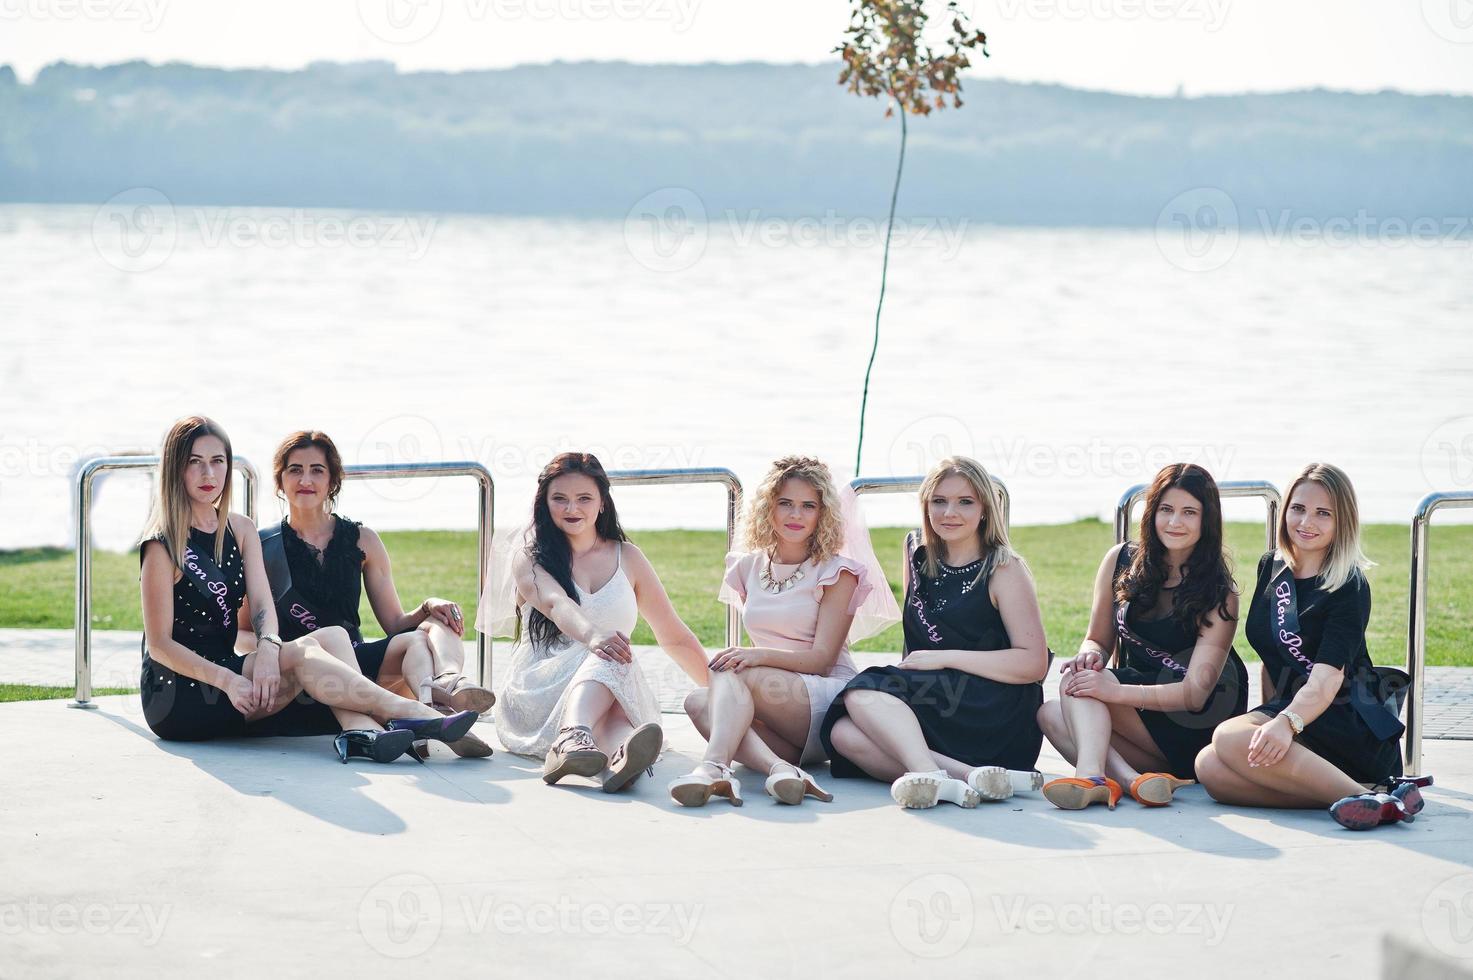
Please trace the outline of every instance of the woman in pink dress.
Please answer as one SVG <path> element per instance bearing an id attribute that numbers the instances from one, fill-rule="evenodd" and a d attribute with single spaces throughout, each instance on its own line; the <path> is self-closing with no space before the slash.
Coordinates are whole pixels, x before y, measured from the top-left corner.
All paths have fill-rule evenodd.
<path id="1" fill-rule="evenodd" d="M 877 564 L 856 510 L 846 523 L 843 503 L 826 465 L 809 457 L 786 457 L 775 462 L 750 502 L 743 527 L 745 553 L 730 553 L 720 599 L 739 607 L 752 647 L 729 647 L 711 659 L 711 686 L 691 692 L 684 708 L 709 745 L 701 763 L 690 773 L 670 783 L 670 796 L 682 806 L 702 806 L 715 794 L 741 806 L 740 786 L 730 767 L 734 760 L 767 775 L 765 791 L 783 804 L 798 804 L 811 795 L 827 802 L 832 799 L 801 766 L 825 759 L 818 729 L 830 703 L 857 672 L 847 645 L 899 620 L 899 609 Z"/>

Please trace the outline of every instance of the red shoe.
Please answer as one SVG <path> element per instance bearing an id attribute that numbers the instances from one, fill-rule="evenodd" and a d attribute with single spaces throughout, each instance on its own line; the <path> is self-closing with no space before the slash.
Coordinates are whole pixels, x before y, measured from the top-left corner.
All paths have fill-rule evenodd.
<path id="1" fill-rule="evenodd" d="M 1401 799 L 1390 794 L 1380 793 L 1365 793 L 1360 795 L 1343 798 L 1329 807 L 1330 815 L 1342 826 L 1357 831 L 1368 830 L 1384 824 L 1402 821 L 1411 822 L 1415 817 L 1403 804 Z"/>
<path id="2" fill-rule="evenodd" d="M 1424 808 L 1425 804 L 1418 783 L 1409 781 L 1400 783 L 1392 790 L 1391 795 L 1400 800 L 1407 815 L 1405 819 L 1409 822 Z"/>
<path id="3" fill-rule="evenodd" d="M 1081 810 L 1095 803 L 1105 802 L 1112 811 L 1121 797 L 1122 791 L 1120 785 L 1109 777 L 1098 776 L 1089 778 L 1072 777 L 1056 779 L 1044 784 L 1042 794 L 1059 809 Z"/>

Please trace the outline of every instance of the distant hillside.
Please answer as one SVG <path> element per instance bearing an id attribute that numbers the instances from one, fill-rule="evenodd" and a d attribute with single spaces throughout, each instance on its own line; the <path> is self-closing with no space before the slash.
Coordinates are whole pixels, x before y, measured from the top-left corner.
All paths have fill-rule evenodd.
<path id="1" fill-rule="evenodd" d="M 481 72 L 400 74 L 387 64 L 317 65 L 295 73 L 132 63 L 96 68 L 58 63 L 24 86 L 8 68 L 0 68 L 0 201 L 99 202 L 129 187 L 155 186 L 179 204 L 236 204 L 623 216 L 634 202 L 660 186 L 690 187 L 712 211 L 761 209 L 769 214 L 884 213 L 899 131 L 879 102 L 852 97 L 836 84 L 837 66 L 732 65 L 642 66 L 617 63 L 561 63 Z M 1203 98 L 1142 98 L 1043 86 L 972 80 L 965 88 L 965 108 L 914 121 L 901 212 L 913 215 L 957 215 L 1006 224 L 1134 225 L 1154 223 L 1165 201 L 1189 187 L 1222 187 L 1241 207 L 1324 217 L 1368 212 L 1378 218 L 1473 216 L 1473 97 L 1310 92 Z"/>

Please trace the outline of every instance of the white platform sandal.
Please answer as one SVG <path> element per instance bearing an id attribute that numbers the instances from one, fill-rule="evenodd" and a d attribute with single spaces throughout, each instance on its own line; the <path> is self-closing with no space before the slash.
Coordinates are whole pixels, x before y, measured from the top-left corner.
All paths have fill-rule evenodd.
<path id="1" fill-rule="evenodd" d="M 975 808 L 981 800 L 980 793 L 966 782 L 950 777 L 943 769 L 929 772 L 907 772 L 894 782 L 891 787 L 892 798 L 903 807 L 913 809 L 931 808 L 942 802 L 949 802 L 964 808 Z"/>
<path id="2" fill-rule="evenodd" d="M 1009 770 L 999 766 L 976 767 L 968 775 L 966 782 L 983 800 L 998 801 L 1009 799 L 1017 792 L 1038 791 L 1044 784 L 1044 775 L 1037 771 L 1021 771 Z"/>
<path id="3" fill-rule="evenodd" d="M 800 805 L 806 796 L 811 795 L 824 802 L 832 802 L 833 795 L 823 790 L 808 773 L 796 765 L 780 761 L 773 766 L 765 783 L 765 792 L 780 802 L 789 805 Z"/>
<path id="4" fill-rule="evenodd" d="M 703 762 L 689 773 L 668 783 L 668 792 L 673 801 L 683 807 L 700 807 L 705 805 L 713 795 L 727 797 L 733 806 L 741 806 L 743 802 L 740 793 L 740 785 L 731 768 L 715 762 Z"/>

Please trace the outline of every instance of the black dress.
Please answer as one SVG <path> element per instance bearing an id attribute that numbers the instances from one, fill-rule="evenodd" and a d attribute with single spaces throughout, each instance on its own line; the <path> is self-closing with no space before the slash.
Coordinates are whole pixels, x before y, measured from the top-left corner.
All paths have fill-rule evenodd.
<path id="1" fill-rule="evenodd" d="M 1150 736 L 1166 760 L 1172 775 L 1195 780 L 1195 760 L 1198 753 L 1210 743 L 1215 726 L 1246 711 L 1248 687 L 1247 670 L 1235 650 L 1230 649 L 1215 687 L 1200 711 L 1164 711 L 1136 709 Z M 1197 630 L 1182 625 L 1173 615 L 1146 619 L 1134 608 L 1127 610 L 1126 625 L 1130 631 L 1155 649 L 1168 654 L 1182 667 L 1188 667 L 1197 641 Z M 1154 685 L 1180 682 L 1184 676 L 1150 655 L 1142 646 L 1117 635 L 1120 666 L 1108 668 L 1123 685 Z M 1113 580 L 1117 583 L 1136 553 L 1138 545 L 1128 542 L 1119 552 Z M 1116 603 L 1117 617 L 1122 604 Z"/>
<path id="2" fill-rule="evenodd" d="M 140 694 L 145 721 L 158 738 L 169 740 L 197 740 L 248 735 L 246 721 L 223 690 L 176 672 L 150 658 L 145 639 L 140 679 Z M 182 577 L 173 585 L 173 610 L 172 639 L 203 658 L 240 674 L 245 658 L 234 653 L 238 613 L 245 596 L 242 558 L 233 534 L 227 525 L 218 586 L 223 586 L 219 596 L 209 599 L 191 582 Z M 191 527 L 188 547 L 213 559 L 216 536 Z M 140 565 L 147 547 L 162 540 L 155 538 L 140 545 Z"/>
<path id="3" fill-rule="evenodd" d="M 971 766 L 998 766 L 1023 771 L 1034 770 L 1043 740 L 1035 716 L 1043 700 L 1042 683 L 1008 684 L 952 668 L 933 670 L 907 670 L 896 666 L 870 667 L 853 678 L 833 701 L 820 727 L 820 737 L 831 761 L 831 773 L 838 778 L 865 777 L 869 774 L 835 750 L 830 736 L 834 725 L 848 714 L 844 696 L 853 689 L 874 690 L 894 696 L 912 708 L 930 749 Z M 906 652 L 945 649 L 991 651 L 1013 648 L 1000 614 L 988 595 L 989 577 L 976 582 L 981 560 L 957 569 L 942 564 L 935 579 L 923 576 L 925 547 L 916 547 L 911 559 L 911 582 L 904 601 L 903 622 Z"/>
<path id="4" fill-rule="evenodd" d="M 1308 724 L 1296 740 L 1358 782 L 1376 785 L 1403 771 L 1398 738 L 1378 739 L 1349 700 L 1353 683 L 1376 688 L 1378 682 L 1364 637 L 1371 611 L 1371 588 L 1358 570 L 1346 584 L 1332 593 L 1323 589 L 1321 578 L 1295 579 L 1302 652 L 1313 661 L 1343 669 L 1345 675 L 1339 695 L 1323 713 Z M 1246 624 L 1246 638 L 1266 665 L 1276 697 L 1253 710 L 1274 717 L 1285 709 L 1308 678 L 1278 645 L 1273 621 L 1275 605 L 1272 582 L 1273 552 L 1260 559 L 1256 587 Z"/>

